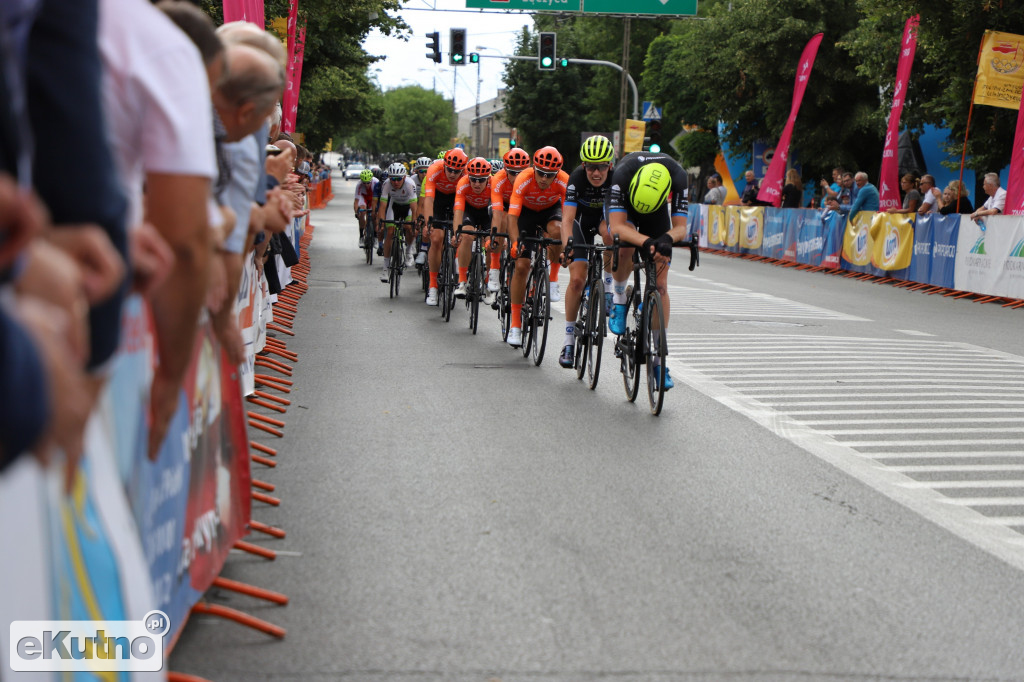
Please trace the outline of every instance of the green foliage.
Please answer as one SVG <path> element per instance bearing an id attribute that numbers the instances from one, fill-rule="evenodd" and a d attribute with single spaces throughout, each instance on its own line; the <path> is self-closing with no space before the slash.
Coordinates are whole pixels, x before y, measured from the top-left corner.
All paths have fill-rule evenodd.
<path id="1" fill-rule="evenodd" d="M 346 139 L 350 146 L 369 152 L 374 155 L 389 154 L 404 154 L 412 158 L 423 155 L 434 156 L 439 149 L 448 149 L 453 123 L 453 113 L 450 100 L 445 100 L 441 94 L 415 85 L 390 90 L 379 96 L 380 114 L 373 118 L 372 123 Z"/>

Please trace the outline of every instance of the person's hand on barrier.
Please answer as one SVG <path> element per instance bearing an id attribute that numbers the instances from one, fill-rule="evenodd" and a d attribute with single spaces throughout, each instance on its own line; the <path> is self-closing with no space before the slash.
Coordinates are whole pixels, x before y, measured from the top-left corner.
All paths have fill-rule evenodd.
<path id="1" fill-rule="evenodd" d="M 129 251 L 132 268 L 132 283 L 133 291 L 147 296 L 159 287 L 169 274 L 174 264 L 174 255 L 169 246 L 153 225 L 144 223 L 129 232 Z"/>
<path id="2" fill-rule="evenodd" d="M 245 362 L 245 345 L 235 314 L 213 316 L 212 321 L 212 327 L 217 338 L 231 365 L 237 366 Z"/>
<path id="3" fill-rule="evenodd" d="M 228 294 L 227 267 L 219 252 L 215 251 L 210 260 L 206 305 L 210 312 L 215 314 L 220 311 L 227 302 Z"/>
<path id="4" fill-rule="evenodd" d="M 264 228 L 272 233 L 280 233 L 285 231 L 294 214 L 293 204 L 289 196 L 278 188 L 268 192 L 264 210 Z"/>
<path id="5" fill-rule="evenodd" d="M 156 461 L 161 447 L 167 433 L 171 421 L 177 409 L 180 387 L 180 383 L 169 378 L 158 370 L 154 374 L 151 387 L 150 400 L 148 456 L 151 461 Z"/>
<path id="6" fill-rule="evenodd" d="M 30 296 L 59 308 L 65 315 L 65 328 L 64 333 L 76 360 L 83 367 L 89 353 L 89 306 L 79 267 L 66 252 L 44 240 L 35 240 L 28 247 L 26 264 L 15 284 L 15 291 L 22 296 Z"/>
<path id="7" fill-rule="evenodd" d="M 85 294 L 89 303 L 96 304 L 105 301 L 116 291 L 125 277 L 126 265 L 107 235 L 98 225 L 63 225 L 47 234 L 47 240 L 68 254 L 78 265 Z"/>
<path id="8" fill-rule="evenodd" d="M 49 216 L 44 206 L 34 194 L 21 190 L 10 176 L 0 173 L 0 268 L 9 267 L 17 255 L 22 252 L 31 240 L 43 232 L 49 225 Z"/>
<path id="9" fill-rule="evenodd" d="M 237 223 L 237 216 L 235 212 L 231 207 L 225 205 L 218 207 L 221 215 L 222 223 L 218 234 L 216 235 L 214 247 L 218 248 L 225 243 L 233 231 Z"/>
<path id="10" fill-rule="evenodd" d="M 284 182 L 287 178 L 294 165 L 294 151 L 286 148 L 283 152 L 274 156 L 268 156 L 266 160 L 265 171 L 274 177 L 280 182 Z"/>
<path id="11" fill-rule="evenodd" d="M 88 383 L 88 378 L 68 339 L 69 320 L 65 311 L 53 305 L 31 297 L 18 297 L 15 308 L 15 315 L 35 340 L 46 371 L 50 406 L 50 418 L 43 438 L 33 450 L 44 465 L 49 463 L 56 448 L 65 454 L 65 491 L 70 492 L 82 451 L 84 432 L 94 401 Z"/>

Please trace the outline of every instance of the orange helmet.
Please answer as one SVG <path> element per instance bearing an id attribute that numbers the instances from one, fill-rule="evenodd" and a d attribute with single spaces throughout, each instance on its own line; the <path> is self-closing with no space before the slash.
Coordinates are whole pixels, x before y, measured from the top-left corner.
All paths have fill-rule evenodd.
<path id="1" fill-rule="evenodd" d="M 535 151 L 533 158 L 533 166 L 537 169 L 548 172 L 557 172 L 562 168 L 563 162 L 563 158 L 556 148 L 551 146 L 547 146 Z"/>
<path id="2" fill-rule="evenodd" d="M 521 148 L 515 147 L 508 150 L 503 157 L 506 169 L 516 171 L 523 170 L 529 167 L 531 160 L 529 154 Z"/>
<path id="3" fill-rule="evenodd" d="M 443 161 L 445 166 L 446 167 L 456 171 L 461 171 L 465 168 L 468 159 L 467 156 L 463 150 L 459 148 L 453 148 L 445 153 Z"/>
<path id="4" fill-rule="evenodd" d="M 466 171 L 469 176 L 474 177 L 490 177 L 491 173 L 491 166 L 489 161 L 482 157 L 475 157 L 466 164 Z"/>

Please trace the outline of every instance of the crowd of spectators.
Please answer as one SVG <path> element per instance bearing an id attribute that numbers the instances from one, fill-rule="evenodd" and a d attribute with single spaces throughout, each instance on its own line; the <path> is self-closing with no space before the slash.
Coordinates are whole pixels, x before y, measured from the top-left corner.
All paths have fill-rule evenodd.
<path id="1" fill-rule="evenodd" d="M 0 3 L 0 364 L 0 388 L 6 410 L 0 411 L 0 469 L 29 451 L 46 463 L 56 452 L 64 455 L 69 485 L 81 450 L 86 424 L 104 384 L 121 337 L 121 308 L 127 295 L 144 295 L 152 313 L 157 360 L 149 403 L 150 457 L 157 453 L 175 411 L 201 317 L 205 314 L 232 362 L 243 361 L 243 348 L 234 307 L 244 261 L 255 253 L 258 266 L 285 241 L 279 237 L 302 211 L 308 183 L 323 176 L 307 152 L 280 133 L 280 101 L 285 85 L 285 53 L 279 40 L 251 23 L 236 22 L 215 28 L 209 17 L 186 1 L 164 0 L 155 6 L 147 0 L 5 0 Z"/>

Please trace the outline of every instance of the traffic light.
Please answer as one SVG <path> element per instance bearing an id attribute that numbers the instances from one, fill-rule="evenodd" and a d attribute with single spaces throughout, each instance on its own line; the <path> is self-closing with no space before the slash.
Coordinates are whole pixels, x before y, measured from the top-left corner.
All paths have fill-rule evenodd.
<path id="1" fill-rule="evenodd" d="M 464 64 L 466 59 L 466 29 L 458 28 L 453 28 L 450 32 L 450 64 L 455 66 Z"/>
<path id="2" fill-rule="evenodd" d="M 429 51 L 426 55 L 428 58 L 437 63 L 441 63 L 440 47 L 439 42 L 439 33 L 435 31 L 436 32 L 427 33 L 426 36 L 429 40 L 426 44 Z"/>
<path id="3" fill-rule="evenodd" d="M 562 68 L 566 68 L 569 64 L 569 59 L 564 57 L 558 59 L 558 66 Z"/>
<path id="4" fill-rule="evenodd" d="M 540 70 L 554 70 L 556 57 L 556 32 L 541 32 L 539 35 L 539 43 L 538 66 Z"/>
<path id="5" fill-rule="evenodd" d="M 517 146 L 518 132 L 517 128 L 511 128 L 510 133 L 510 139 L 509 143 L 511 149 Z"/>
<path id="6" fill-rule="evenodd" d="M 647 123 L 647 135 L 645 141 L 648 145 L 647 150 L 656 153 L 661 151 L 661 120 L 652 120 Z"/>
<path id="7" fill-rule="evenodd" d="M 479 63 L 480 57 L 479 53 L 474 52 L 470 52 L 468 56 L 469 56 L 469 62 L 474 64 Z"/>

